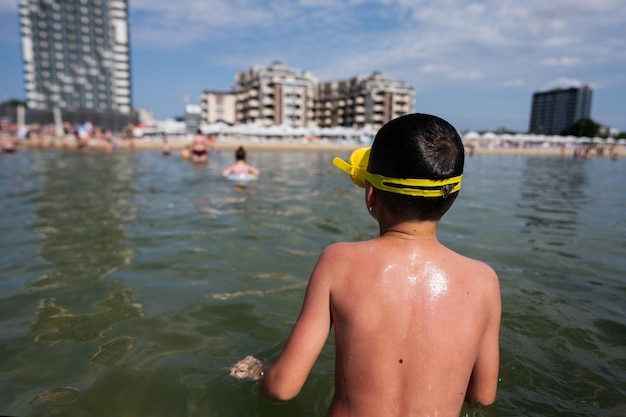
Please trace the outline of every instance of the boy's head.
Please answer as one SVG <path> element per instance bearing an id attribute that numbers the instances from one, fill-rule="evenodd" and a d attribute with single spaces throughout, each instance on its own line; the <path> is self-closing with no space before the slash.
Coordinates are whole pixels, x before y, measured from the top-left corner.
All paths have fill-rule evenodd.
<path id="1" fill-rule="evenodd" d="M 423 114 L 411 114 L 394 119 L 383 126 L 379 131 L 370 150 L 366 148 L 354 151 L 348 163 L 336 157 L 333 163 L 338 167 L 349 174 L 357 185 L 364 186 L 366 180 L 376 189 L 377 197 L 386 208 L 400 220 L 438 221 L 453 203 L 460 188 L 464 162 L 464 148 L 460 137 L 452 125 L 440 118 Z"/>
<path id="2" fill-rule="evenodd" d="M 423 114 L 409 114 L 390 121 L 379 130 L 372 145 L 367 172 L 387 177 L 402 179 L 416 179 L 443 180 L 462 175 L 464 163 L 464 148 L 460 137 L 455 128 L 445 120 L 435 116 Z M 377 190 L 378 197 L 392 213 L 409 220 L 439 220 L 450 207 L 456 198 L 458 192 L 452 192 L 453 184 L 438 187 L 442 191 L 443 196 L 433 197 L 411 196 L 388 191 Z"/>

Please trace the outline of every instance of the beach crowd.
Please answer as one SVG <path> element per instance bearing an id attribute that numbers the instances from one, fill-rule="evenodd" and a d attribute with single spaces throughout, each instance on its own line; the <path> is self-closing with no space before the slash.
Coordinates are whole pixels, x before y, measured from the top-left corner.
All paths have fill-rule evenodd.
<path id="1" fill-rule="evenodd" d="M 212 153 L 218 153 L 220 148 L 235 149 L 243 144 L 253 149 L 309 149 L 314 150 L 335 149 L 339 147 L 349 149 L 364 145 L 357 141 L 320 138 L 271 137 L 254 137 L 205 133 L 198 129 L 193 135 L 171 135 L 161 134 L 137 137 L 134 125 L 126 126 L 118 131 L 95 126 L 89 121 L 79 124 L 63 123 L 62 127 L 52 124 L 21 127 L 0 118 L 0 142 L 4 153 L 16 152 L 19 148 L 76 150 L 84 152 L 95 150 L 110 152 L 121 150 L 146 149 L 158 149 L 164 155 L 169 155 L 177 149 L 184 158 L 197 162 L 205 162 Z M 626 143 L 598 140 L 557 142 L 548 140 L 512 140 L 505 138 L 491 138 L 487 140 L 464 136 L 463 141 L 469 156 L 486 153 L 495 154 L 555 155 L 579 158 L 608 157 L 615 160 L 626 154 Z"/>

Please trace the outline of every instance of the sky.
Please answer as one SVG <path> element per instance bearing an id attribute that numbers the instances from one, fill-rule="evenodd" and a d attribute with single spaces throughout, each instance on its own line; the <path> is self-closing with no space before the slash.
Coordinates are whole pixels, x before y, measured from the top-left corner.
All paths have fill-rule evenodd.
<path id="1" fill-rule="evenodd" d="M 234 86 L 236 73 L 278 61 L 291 68 L 310 72 L 321 82 L 369 75 L 376 71 L 415 88 L 414 111 L 437 115 L 449 121 L 460 131 L 508 130 L 527 132 L 533 92 L 588 84 L 593 90 L 591 118 L 598 123 L 626 131 L 626 0 L 616 0 L 236 0 L 129 0 L 130 19 L 132 107 L 151 109 L 159 120 L 181 116 L 186 102 L 198 104 L 203 90 L 229 91 Z M 25 99 L 17 7 L 18 0 L 0 0 L 0 102 L 12 98 Z"/>

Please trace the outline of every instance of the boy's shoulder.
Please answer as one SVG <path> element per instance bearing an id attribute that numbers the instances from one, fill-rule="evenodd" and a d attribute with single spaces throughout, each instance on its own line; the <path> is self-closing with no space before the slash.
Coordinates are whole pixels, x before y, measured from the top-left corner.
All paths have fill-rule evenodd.
<path id="1" fill-rule="evenodd" d="M 372 238 L 374 239 L 359 241 L 344 241 L 333 243 L 329 245 L 323 250 L 323 254 L 344 255 L 342 256 L 351 255 L 362 255 L 374 250 L 375 250 L 379 240 L 378 238 Z"/>

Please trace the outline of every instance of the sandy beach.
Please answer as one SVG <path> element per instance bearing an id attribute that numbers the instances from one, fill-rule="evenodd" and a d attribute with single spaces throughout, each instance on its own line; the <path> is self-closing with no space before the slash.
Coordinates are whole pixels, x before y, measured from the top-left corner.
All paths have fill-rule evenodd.
<path id="1" fill-rule="evenodd" d="M 273 139 L 260 140 L 248 139 L 219 139 L 215 142 L 218 149 L 222 151 L 233 151 L 242 145 L 247 151 L 314 151 L 337 152 L 348 152 L 366 145 L 358 143 L 345 141 L 313 140 L 308 141 L 288 139 L 279 140 Z M 466 145 L 466 152 L 467 156 L 486 154 L 495 155 L 548 156 L 564 156 L 569 157 L 573 156 L 574 148 L 568 147 L 564 148 L 539 146 L 527 147 L 501 147 L 495 146 L 487 147 Z M 119 142 L 118 150 L 161 150 L 163 141 L 136 138 L 131 141 L 127 140 Z M 45 149 L 62 148 L 61 142 L 39 141 L 22 141 L 18 143 L 18 148 L 33 149 Z M 169 146 L 172 153 L 178 153 L 191 141 L 185 140 L 169 140 Z M 94 139 L 89 142 L 89 149 L 96 151 L 105 151 L 104 143 Z M 626 157 L 626 145 L 617 145 L 614 150 L 617 158 Z M 611 152 L 607 146 L 602 157 L 609 157 Z M 69 144 L 64 147 L 70 149 L 75 149 L 75 145 Z M 594 149 L 590 156 L 598 157 Z"/>
<path id="2" fill-rule="evenodd" d="M 250 151 L 313 151 L 348 152 L 367 145 L 350 142 L 338 142 L 323 140 L 302 141 L 298 140 L 250 140 L 246 139 L 230 140 L 216 140 L 216 146 L 222 151 L 233 151 L 241 146 Z M 518 148 L 466 146 L 466 152 L 468 156 L 483 154 L 498 155 L 543 156 L 573 156 L 574 148 L 539 147 L 522 147 Z M 162 144 L 152 141 L 134 140 L 134 148 L 139 149 L 160 149 Z M 189 142 L 183 141 L 170 142 L 172 150 L 181 150 Z M 622 145 L 615 147 L 618 157 L 626 157 L 626 147 Z M 606 151 L 604 156 L 610 155 Z"/>

